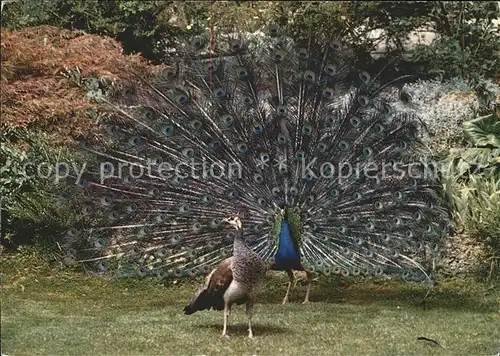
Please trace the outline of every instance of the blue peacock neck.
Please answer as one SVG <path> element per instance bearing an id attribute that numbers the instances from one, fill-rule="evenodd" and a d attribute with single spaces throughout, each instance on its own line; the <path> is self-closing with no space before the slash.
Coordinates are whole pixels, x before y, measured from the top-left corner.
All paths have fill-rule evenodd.
<path id="1" fill-rule="evenodd" d="M 298 248 L 295 243 L 293 239 L 289 224 L 286 218 L 284 216 L 281 221 L 281 226 L 278 243 L 278 249 L 274 257 L 273 269 L 278 270 L 286 270 L 288 269 L 303 270 L 300 261 L 300 254 Z"/>

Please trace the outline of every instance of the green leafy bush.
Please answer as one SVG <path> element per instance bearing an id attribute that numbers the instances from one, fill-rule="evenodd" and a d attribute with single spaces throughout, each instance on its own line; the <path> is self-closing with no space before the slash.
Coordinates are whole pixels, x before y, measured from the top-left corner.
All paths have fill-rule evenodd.
<path id="1" fill-rule="evenodd" d="M 496 198 L 496 206 L 492 206 L 491 210 L 487 210 L 483 212 L 483 216 L 479 220 L 470 222 L 469 230 L 471 235 L 475 237 L 486 246 L 487 256 L 484 262 L 490 262 L 490 266 L 489 279 L 493 276 L 495 270 L 500 272 L 500 200 Z M 500 188 L 496 193 L 497 196 L 500 195 Z"/>
<path id="2" fill-rule="evenodd" d="M 477 80 L 483 76 L 491 77 L 497 75 L 500 63 L 498 57 L 500 48 L 497 31 L 492 21 L 498 18 L 498 6 L 497 2 L 436 2 L 428 16 L 428 20 L 432 22 L 435 30 L 440 36 L 431 46 L 419 46 L 413 51 L 412 62 L 428 68 L 435 67 L 445 70 L 448 76 L 468 77 Z"/>
<path id="3" fill-rule="evenodd" d="M 426 2 L 416 1 L 398 2 L 394 1 L 374 2 L 324 2 L 316 1 L 298 2 L 274 1 L 198 2 L 119 0 L 100 1 L 96 0 L 47 0 L 40 3 L 29 0 L 18 0 L 6 5 L 2 17 L 3 26 L 9 29 L 42 25 L 49 25 L 72 29 L 80 29 L 89 33 L 111 36 L 121 41 L 126 53 L 142 53 L 147 58 L 159 63 L 169 57 L 169 49 L 189 34 L 213 27 L 218 31 L 232 32 L 236 28 L 240 31 L 254 32 L 270 23 L 278 23 L 287 34 L 299 40 L 312 37 L 318 40 L 326 40 L 336 36 L 349 43 L 360 56 L 374 50 L 378 42 L 385 42 L 388 57 L 407 55 L 400 66 L 420 74 L 425 74 L 432 69 L 440 69 L 446 77 L 458 76 L 477 79 L 481 76 L 496 76 L 499 65 L 499 43 L 492 20 L 498 17 L 498 3 L 493 1 L 481 2 Z M 421 45 L 408 51 L 407 45 L 409 34 L 424 27 L 438 36 L 431 45 Z M 374 30 L 381 31 L 382 35 L 377 38 L 372 36 Z"/>
<path id="4" fill-rule="evenodd" d="M 329 36 L 336 35 L 350 43 L 359 52 L 374 50 L 377 44 L 384 44 L 387 57 L 398 57 L 400 68 L 419 75 L 428 75 L 429 71 L 440 71 L 444 78 L 461 77 L 479 82 L 481 77 L 494 77 L 498 74 L 500 46 L 497 23 L 496 28 L 493 21 L 498 19 L 498 3 L 493 1 L 479 2 L 438 1 L 433 2 L 408 1 L 404 2 L 384 1 L 386 2 L 276 2 L 269 6 L 269 12 L 272 20 L 281 24 L 294 38 L 303 39 L 313 35 L 315 39 L 326 40 Z M 413 49 L 408 44 L 409 36 L 421 30 L 437 36 L 433 43 L 416 45 Z M 374 35 L 374 31 L 378 31 L 381 35 Z"/>
<path id="5" fill-rule="evenodd" d="M 468 235 L 476 239 L 484 248 L 485 254 L 482 262 L 489 267 L 489 280 L 493 277 L 495 270 L 500 273 L 500 181 L 493 178 L 476 177 L 471 176 L 468 182 L 460 184 L 456 188 L 455 200 L 458 206 L 457 211 L 461 212 L 460 218 L 465 221 L 465 230 Z"/>
<path id="6" fill-rule="evenodd" d="M 1 137 L 0 150 L 2 168 L 0 172 L 0 192 L 2 196 L 1 212 L 2 216 L 2 245 L 9 247 L 16 247 L 22 244 L 35 242 L 39 238 L 47 242 L 55 237 L 58 231 L 65 228 L 72 218 L 72 213 L 59 198 L 60 191 L 55 183 L 56 175 L 55 170 L 59 162 L 69 162 L 73 161 L 66 149 L 57 149 L 49 145 L 40 133 L 33 133 L 26 129 L 6 129 Z"/>
<path id="7" fill-rule="evenodd" d="M 469 148 L 451 148 L 450 153 L 443 163 L 444 182 L 455 203 L 456 215 L 461 223 L 467 227 L 467 223 L 480 221 L 484 211 L 492 211 L 500 202 L 500 120 L 497 115 L 492 114 L 462 123 L 465 138 L 469 141 Z"/>
<path id="8" fill-rule="evenodd" d="M 500 180 L 500 119 L 496 114 L 492 114 L 469 121 L 463 123 L 463 129 L 465 137 L 471 145 L 467 148 L 454 148 L 450 149 L 450 154 L 448 158 L 455 168 L 455 174 L 460 177 L 469 172 L 473 172 L 482 176 L 491 177 L 495 180 Z"/>
<path id="9" fill-rule="evenodd" d="M 472 120 L 463 123 L 464 134 L 471 146 L 467 148 L 450 149 L 450 154 L 445 161 L 448 167 L 443 177 L 444 186 L 453 204 L 456 219 L 458 223 L 465 231 L 469 235 L 474 237 L 484 246 L 487 253 L 485 261 L 490 264 L 490 278 L 500 259 L 500 120 L 497 115 L 492 114 Z"/>

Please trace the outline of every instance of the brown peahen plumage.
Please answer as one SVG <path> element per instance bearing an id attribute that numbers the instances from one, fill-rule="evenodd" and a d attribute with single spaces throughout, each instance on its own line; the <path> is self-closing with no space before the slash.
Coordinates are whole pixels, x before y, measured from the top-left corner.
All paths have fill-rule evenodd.
<path id="1" fill-rule="evenodd" d="M 227 327 L 232 305 L 245 303 L 248 322 L 248 336 L 253 339 L 252 322 L 252 315 L 254 302 L 257 294 L 261 286 L 268 267 L 260 257 L 246 245 L 243 239 L 243 229 L 241 220 L 238 215 L 225 220 L 236 229 L 233 246 L 233 256 L 224 260 L 218 267 L 212 270 L 205 280 L 204 284 L 195 294 L 188 305 L 184 309 L 185 314 L 191 314 L 201 310 L 210 309 L 220 310 L 224 309 L 224 323 L 222 336 L 227 336 Z"/>

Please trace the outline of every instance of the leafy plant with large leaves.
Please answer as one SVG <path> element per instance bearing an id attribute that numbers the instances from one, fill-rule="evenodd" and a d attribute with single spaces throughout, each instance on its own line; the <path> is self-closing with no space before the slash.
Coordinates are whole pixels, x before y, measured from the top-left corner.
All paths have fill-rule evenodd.
<path id="1" fill-rule="evenodd" d="M 490 266 L 489 279 L 498 268 L 500 260 L 500 118 L 495 114 L 490 114 L 463 123 L 463 130 L 465 138 L 469 141 L 470 147 L 464 148 L 450 148 L 450 154 L 444 162 L 447 169 L 443 171 L 442 181 L 454 207 L 456 221 L 469 235 L 473 236 L 485 247 L 487 254 L 485 260 Z"/>
<path id="2" fill-rule="evenodd" d="M 478 174 L 491 175 L 500 180 L 500 118 L 495 114 L 489 114 L 463 123 L 463 130 L 465 137 L 469 142 L 469 147 L 465 148 L 451 148 L 448 159 L 455 169 L 455 173 L 458 178 L 463 178 L 467 172 L 474 172 Z"/>

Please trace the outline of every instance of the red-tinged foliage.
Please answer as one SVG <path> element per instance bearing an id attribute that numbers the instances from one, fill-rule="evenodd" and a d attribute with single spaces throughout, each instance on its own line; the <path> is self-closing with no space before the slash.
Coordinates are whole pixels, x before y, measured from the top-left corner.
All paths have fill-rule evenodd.
<path id="1" fill-rule="evenodd" d="M 2 125 L 6 127 L 30 127 L 40 129 L 52 136 L 54 140 L 61 143 L 76 138 L 95 136 L 97 129 L 96 121 L 88 115 L 88 110 L 97 108 L 96 104 L 85 98 L 85 90 L 77 86 L 61 74 L 67 69 L 79 69 L 83 77 L 95 76 L 111 78 L 118 83 L 130 81 L 132 72 L 141 73 L 147 72 L 154 67 L 139 55 L 124 55 L 120 44 L 111 38 L 87 34 L 81 31 L 73 31 L 47 26 L 40 26 L 12 32 L 2 30 L 2 52 L 1 87 Z"/>

